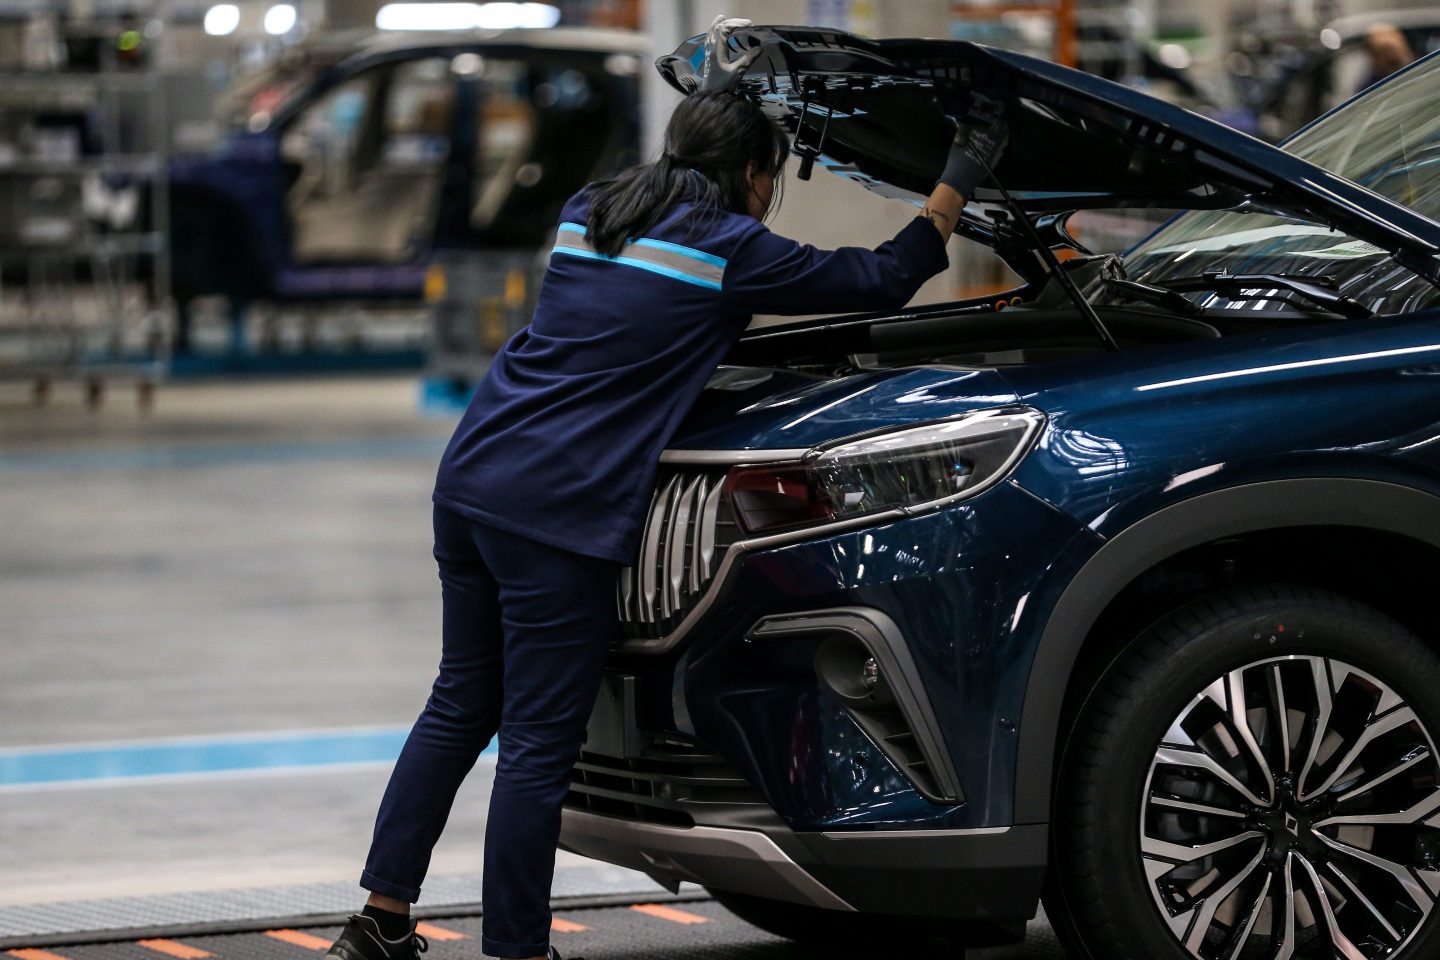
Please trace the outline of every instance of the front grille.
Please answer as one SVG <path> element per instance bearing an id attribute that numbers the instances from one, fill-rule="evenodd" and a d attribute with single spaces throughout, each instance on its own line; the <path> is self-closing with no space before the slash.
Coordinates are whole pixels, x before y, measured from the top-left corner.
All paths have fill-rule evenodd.
<path id="1" fill-rule="evenodd" d="M 622 636 L 625 640 L 662 638 L 670 634 L 706 593 L 726 550 L 741 537 L 722 492 L 725 468 L 661 465 L 636 564 L 621 571 L 617 588 L 617 602 Z"/>
<path id="2" fill-rule="evenodd" d="M 642 758 L 626 760 L 584 752 L 573 769 L 571 787 L 564 804 L 568 807 L 609 816 L 675 826 L 694 826 L 693 810 L 704 805 L 764 805 L 764 800 L 732 764 L 695 741 L 676 735 L 643 735 L 646 742 Z"/>

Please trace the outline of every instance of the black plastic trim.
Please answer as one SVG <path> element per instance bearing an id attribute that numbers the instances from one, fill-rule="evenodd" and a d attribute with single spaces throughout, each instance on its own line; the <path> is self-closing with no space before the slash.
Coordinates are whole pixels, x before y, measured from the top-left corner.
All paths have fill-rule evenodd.
<path id="1" fill-rule="evenodd" d="M 1049 827 L 1034 824 L 1018 827 L 974 830 L 886 831 L 799 833 L 793 835 L 809 854 L 795 857 L 820 882 L 862 912 L 953 920 L 1026 921 L 1035 915 L 1047 871 Z"/>
<path id="2" fill-rule="evenodd" d="M 1074 667 L 1089 632 L 1110 601 L 1135 578 L 1158 563 L 1185 550 L 1227 536 L 1287 527 L 1350 526 L 1398 534 L 1440 547 L 1440 497 L 1396 483 L 1362 479 L 1316 478 L 1267 481 L 1206 493 L 1159 510 L 1113 536 L 1072 579 L 1050 615 L 1031 666 L 1021 718 L 1016 772 L 1014 821 L 1019 824 L 1048 822 L 1051 812 L 1053 770 L 1061 736 L 1061 714 Z"/>
<path id="3" fill-rule="evenodd" d="M 910 775 L 907 761 L 895 751 L 894 747 L 876 736 L 872 724 L 849 705 L 845 709 L 898 770 L 909 779 L 923 796 L 935 803 L 954 804 L 963 802 L 963 794 L 946 741 L 932 709 L 919 672 L 900 629 L 890 617 L 877 609 L 848 607 L 766 617 L 757 622 L 747 634 L 747 640 L 759 640 L 803 634 L 820 636 L 842 634 L 858 641 L 875 657 L 894 694 L 898 708 L 915 736 L 918 748 L 932 775 L 934 786 L 923 784 Z"/>

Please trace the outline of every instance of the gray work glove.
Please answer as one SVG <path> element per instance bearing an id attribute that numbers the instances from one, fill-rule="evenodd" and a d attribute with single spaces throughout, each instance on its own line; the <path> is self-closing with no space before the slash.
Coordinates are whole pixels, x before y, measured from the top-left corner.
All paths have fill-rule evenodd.
<path id="1" fill-rule="evenodd" d="M 759 53 L 759 47 L 737 54 L 729 48 L 729 39 L 734 30 L 752 24 L 748 19 L 717 16 L 710 26 L 704 45 L 704 59 L 699 88 L 699 92 L 722 92 L 731 90 L 738 85 L 746 70 Z"/>
<path id="2" fill-rule="evenodd" d="M 1008 128 L 1000 114 L 999 104 L 986 102 L 989 122 L 982 124 L 958 123 L 945 168 L 937 183 L 946 183 L 968 200 L 976 188 L 989 178 L 989 173 L 1001 156 L 1008 141 Z"/>

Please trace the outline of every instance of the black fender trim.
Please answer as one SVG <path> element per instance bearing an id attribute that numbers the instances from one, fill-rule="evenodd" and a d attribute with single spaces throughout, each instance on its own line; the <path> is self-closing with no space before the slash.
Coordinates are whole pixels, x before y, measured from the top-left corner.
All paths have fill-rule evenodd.
<path id="1" fill-rule="evenodd" d="M 877 609 L 861 607 L 844 607 L 799 613 L 768 616 L 757 622 L 747 634 L 747 639 L 755 640 L 802 635 L 824 636 L 842 634 L 855 638 L 877 660 L 894 693 L 899 709 L 915 738 L 931 775 L 922 782 L 893 745 L 879 737 L 872 725 L 847 704 L 845 709 L 887 759 L 931 802 L 939 804 L 961 804 L 964 796 L 945 737 L 935 716 L 921 676 L 899 626 L 889 616 Z"/>
<path id="2" fill-rule="evenodd" d="M 1073 669 L 1089 632 L 1110 601 L 1141 573 L 1175 554 L 1219 538 L 1269 529 L 1304 526 L 1350 526 L 1397 534 L 1440 547 L 1440 497 L 1401 484 L 1363 479 L 1320 478 L 1264 481 L 1202 494 L 1166 507 L 1129 526 L 1107 541 L 1068 584 L 1048 619 L 1031 666 L 1021 718 L 1016 771 L 1014 823 L 1043 823 L 1050 819 L 1054 765 L 1059 744 L 1061 715 Z"/>

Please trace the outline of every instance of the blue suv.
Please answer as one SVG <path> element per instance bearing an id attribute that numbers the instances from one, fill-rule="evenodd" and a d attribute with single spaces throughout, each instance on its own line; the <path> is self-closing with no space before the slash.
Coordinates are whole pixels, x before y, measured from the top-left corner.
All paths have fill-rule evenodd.
<path id="1" fill-rule="evenodd" d="M 922 196 L 941 167 L 954 123 L 1004 110 L 1012 140 L 990 183 L 965 210 L 962 234 L 993 247 L 1024 280 L 1003 296 L 880 315 L 807 320 L 751 331 L 711 383 L 662 460 L 641 554 L 616 587 L 621 627 L 564 814 L 564 846 L 674 883 L 699 882 L 743 918 L 795 940 L 848 945 L 940 937 L 972 947 L 1017 940 L 1041 901 L 1072 953 L 1090 960 L 1425 960 L 1440 955 L 1440 613 L 1440 110 L 1440 59 L 1428 58 L 1321 119 L 1278 149 L 1165 103 L 1060 66 L 963 42 L 865 39 L 811 27 L 752 27 L 734 41 L 761 50 L 745 84 L 792 133 L 804 177 L 815 163 L 892 197 Z M 1122 256 L 1090 254 L 1065 226 L 1074 210 L 1142 206 L 1184 211 Z M 694 40 L 657 65 L 683 91 L 700 59 Z"/>

